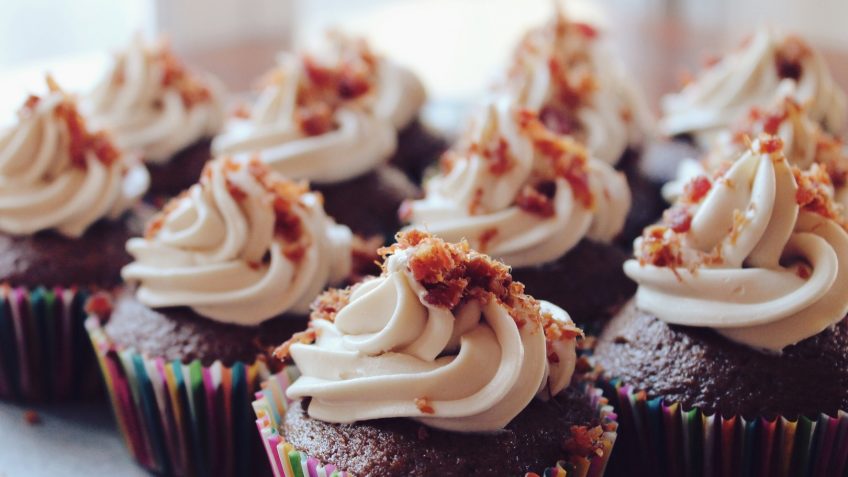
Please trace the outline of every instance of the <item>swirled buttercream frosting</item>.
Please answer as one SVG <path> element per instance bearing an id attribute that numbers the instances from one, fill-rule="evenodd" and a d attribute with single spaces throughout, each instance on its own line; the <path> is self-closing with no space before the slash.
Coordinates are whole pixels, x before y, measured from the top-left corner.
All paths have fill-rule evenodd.
<path id="1" fill-rule="evenodd" d="M 779 137 L 764 135 L 724 172 L 714 179 L 701 176 L 693 180 L 675 205 L 666 211 L 661 224 L 649 227 L 634 243 L 635 259 L 625 263 L 625 273 L 638 283 L 637 306 L 672 324 L 712 328 L 728 338 L 755 348 L 777 352 L 788 346 L 815 335 L 843 319 L 848 311 L 848 235 L 840 206 L 834 202 L 829 175 L 817 163 L 805 171 L 790 165 L 782 152 L 784 148 Z"/>
<path id="2" fill-rule="evenodd" d="M 472 247 L 515 266 L 528 266 L 554 261 L 562 256 L 584 238 L 609 242 L 621 231 L 630 205 L 630 193 L 625 177 L 605 162 L 594 158 L 576 141 L 548 130 L 538 116 L 529 110 L 515 108 L 509 101 L 501 100 L 486 107 L 469 135 L 456 150 L 442 158 L 441 173 L 425 183 L 426 196 L 422 199 L 406 203 L 401 210 L 402 217 L 414 227 L 425 229 L 449 241 L 468 240 Z"/>
<path id="3" fill-rule="evenodd" d="M 51 228 L 70 238 L 80 237 L 90 225 L 103 218 L 116 219 L 138 201 L 148 188 L 149 176 L 143 165 L 124 154 L 114 146 L 109 135 L 103 131 L 92 132 L 78 111 L 76 100 L 62 91 L 52 78 L 47 77 L 49 92 L 42 96 L 31 95 L 17 113 L 16 122 L 0 132 L 0 231 L 14 235 L 27 235 Z"/>
<path id="4" fill-rule="evenodd" d="M 575 137 L 587 146 L 592 156 L 614 165 L 618 162 L 628 147 L 638 147 L 654 127 L 654 120 L 643 98 L 639 93 L 632 76 L 627 74 L 623 65 L 603 37 L 602 32 L 592 25 L 571 20 L 560 11 L 548 24 L 528 32 L 517 48 L 505 83 L 506 91 L 519 104 L 537 112 L 547 127 L 555 132 Z"/>
<path id="5" fill-rule="evenodd" d="M 165 163 L 181 150 L 200 140 L 214 136 L 222 128 L 224 120 L 223 101 L 223 88 L 216 78 L 189 71 L 164 42 L 147 46 L 138 34 L 125 50 L 117 54 L 109 71 L 91 93 L 85 98 L 84 109 L 93 124 L 111 131 L 120 147 L 128 151 L 139 151 L 147 162 Z"/>
<path id="6" fill-rule="evenodd" d="M 795 87 L 795 100 L 806 107 L 810 117 L 832 133 L 839 133 L 846 121 L 846 95 L 835 82 L 822 55 L 798 36 L 781 34 L 770 28 L 761 27 L 734 50 L 708 67 L 678 93 L 663 97 L 661 128 L 667 135 L 692 134 L 702 146 L 708 147 L 715 133 L 731 126 L 745 115 L 752 106 L 764 107 L 772 101 L 781 83 L 792 83 Z"/>
<path id="7" fill-rule="evenodd" d="M 284 54 L 279 57 L 277 68 L 267 75 L 266 85 L 250 111 L 230 121 L 224 133 L 215 139 L 213 149 L 218 153 L 239 155 L 255 153 L 275 170 L 288 176 L 323 183 L 341 182 L 367 172 L 388 160 L 396 149 L 397 131 L 415 119 L 425 98 L 423 86 L 409 70 L 374 54 L 364 40 L 331 33 L 326 50 L 318 53 Z"/>
<path id="8" fill-rule="evenodd" d="M 840 140 L 822 129 L 820 125 L 811 119 L 805 106 L 797 102 L 792 85 L 782 89 L 776 102 L 767 108 L 752 107 L 744 119 L 732 129 L 719 133 L 706 154 L 701 160 L 687 159 L 679 165 L 677 178 L 663 187 L 663 194 L 670 203 L 681 194 L 685 185 L 696 176 L 717 174 L 727 169 L 730 163 L 739 158 L 747 149 L 751 139 L 763 134 L 780 136 L 783 146 L 783 152 L 789 163 L 802 169 L 808 169 L 814 164 L 819 164 L 828 172 L 835 191 L 836 200 L 844 206 L 848 204 L 848 154 Z"/>
<path id="9" fill-rule="evenodd" d="M 255 325 L 285 313 L 307 313 L 310 302 L 330 283 L 338 283 L 349 275 L 351 267 L 351 233 L 348 228 L 337 224 L 325 214 L 319 194 L 309 192 L 304 185 L 285 180 L 257 161 L 240 162 L 227 158 L 219 158 L 208 163 L 199 182 L 166 205 L 162 212 L 149 222 L 145 237 L 128 240 L 127 249 L 135 260 L 122 270 L 124 280 L 138 283 L 137 299 L 149 307 L 186 306 L 213 320 L 241 325 Z"/>
<path id="10" fill-rule="evenodd" d="M 329 422 L 343 422 L 396 417 L 412 418 L 432 427 L 465 432 L 487 432 L 502 429 L 535 398 L 547 399 L 569 386 L 576 362 L 575 341 L 581 333 L 562 309 L 524 294 L 522 284 L 511 280 L 508 267 L 468 248 L 466 243 L 450 244 L 418 230 L 399 234 L 399 242 L 383 252 L 386 257 L 381 276 L 344 290 L 330 290 L 315 303 L 309 329 L 277 349 L 277 357 L 290 357 L 302 374 L 286 391 L 290 399 L 311 398 L 308 409 L 310 417 Z"/>

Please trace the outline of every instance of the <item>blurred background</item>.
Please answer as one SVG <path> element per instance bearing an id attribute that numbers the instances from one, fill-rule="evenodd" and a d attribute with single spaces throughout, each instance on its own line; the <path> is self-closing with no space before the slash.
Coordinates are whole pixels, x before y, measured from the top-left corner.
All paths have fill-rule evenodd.
<path id="1" fill-rule="evenodd" d="M 134 31 L 167 35 L 176 49 L 188 61 L 219 75 L 232 90 L 243 90 L 272 63 L 276 51 L 306 43 L 334 24 L 369 37 L 377 48 L 414 68 L 425 80 L 433 100 L 443 103 L 464 103 L 474 99 L 485 88 L 523 30 L 546 19 L 552 11 L 553 0 L 87 0 L 1 0 L 3 14 L 0 18 L 0 115 L 15 109 L 23 93 L 41 87 L 40 77 L 49 69 L 69 90 L 89 88 L 108 59 L 108 53 L 126 44 Z M 658 95 L 675 87 L 682 68 L 694 69 L 707 54 L 720 52 L 758 24 L 765 21 L 804 35 L 833 57 L 848 41 L 848 31 L 843 24 L 848 15 L 848 3 L 844 0 L 756 0 L 745 2 L 729 0 L 600 0 L 595 1 L 565 0 L 567 10 L 602 22 L 654 104 Z"/>

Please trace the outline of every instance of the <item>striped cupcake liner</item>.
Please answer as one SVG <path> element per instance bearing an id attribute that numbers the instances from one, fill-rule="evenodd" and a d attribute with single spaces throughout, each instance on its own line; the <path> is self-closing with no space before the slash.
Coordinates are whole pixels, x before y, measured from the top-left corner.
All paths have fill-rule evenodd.
<path id="1" fill-rule="evenodd" d="M 250 409 L 251 396 L 259 389 L 259 384 L 271 375 L 265 361 L 258 360 L 251 364 L 239 362 L 227 367 L 218 361 L 207 367 L 198 360 L 186 363 L 145 356 L 132 349 L 122 349 L 109 339 L 98 318 L 92 316 L 85 323 L 104 377 L 118 425 L 130 454 L 142 466 L 158 474 L 182 476 L 207 475 L 255 475 L 268 473 L 260 442 L 256 437 Z"/>
<path id="2" fill-rule="evenodd" d="M 611 469 L 641 469 L 638 475 L 711 477 L 716 476 L 835 476 L 848 474 L 848 413 L 840 411 L 835 418 L 824 414 L 814 419 L 803 417 L 793 420 L 783 417 L 746 419 L 742 416 L 723 417 L 717 414 L 709 415 L 696 408 L 687 411 L 678 403 L 669 403 L 660 398 L 648 399 L 646 394 L 614 379 L 597 383 L 607 392 L 619 413 L 622 432 Z"/>
<path id="3" fill-rule="evenodd" d="M 97 385 L 97 377 L 95 360 L 86 336 L 84 323 L 86 318 L 85 305 L 89 292 L 63 287 L 50 288 L 42 287 L 30 288 L 1 285 L 0 290 L 0 398 L 28 401 L 62 401 L 93 395 Z"/>
<path id="4" fill-rule="evenodd" d="M 317 459 L 295 449 L 279 432 L 287 409 L 292 402 L 285 395 L 286 388 L 298 377 L 298 370 L 292 365 L 261 384 L 262 390 L 256 393 L 256 399 L 253 403 L 253 408 L 256 415 L 256 424 L 275 477 L 351 477 L 351 474 L 328 463 L 322 463 Z M 581 383 L 583 389 L 597 413 L 604 431 L 602 438 L 602 452 L 590 458 L 584 457 L 573 457 L 566 461 L 559 461 L 542 473 L 543 477 L 597 477 L 602 476 L 616 440 L 618 423 L 616 415 L 601 390 L 588 383 Z"/>

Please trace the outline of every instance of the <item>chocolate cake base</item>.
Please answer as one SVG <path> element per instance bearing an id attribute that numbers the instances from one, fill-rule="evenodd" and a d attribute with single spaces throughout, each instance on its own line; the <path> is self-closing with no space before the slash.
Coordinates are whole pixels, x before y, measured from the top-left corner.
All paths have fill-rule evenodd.
<path id="1" fill-rule="evenodd" d="M 151 179 L 151 183 L 147 196 L 153 200 L 158 201 L 175 196 L 198 181 L 205 164 L 211 157 L 211 138 L 206 138 L 195 143 L 178 152 L 168 161 L 162 164 L 146 163 Z"/>
<path id="2" fill-rule="evenodd" d="M 305 400 L 292 405 L 286 415 L 282 435 L 297 449 L 324 462 L 359 476 L 444 476 L 493 475 L 522 476 L 527 472 L 541 473 L 569 454 L 565 449 L 571 437 L 572 426 L 577 425 L 593 427 L 599 423 L 586 397 L 569 388 L 554 399 L 546 403 L 535 399 L 502 431 L 484 434 L 450 432 L 430 428 L 412 420 L 399 418 L 365 421 L 352 424 L 333 424 L 310 418 L 306 411 L 308 404 Z"/>
<path id="3" fill-rule="evenodd" d="M 427 168 L 436 163 L 443 152 L 447 150 L 449 145 L 445 139 L 439 136 L 425 125 L 418 118 L 399 132 L 397 150 L 390 160 L 390 164 L 403 171 L 414 184 L 421 184 Z"/>
<path id="4" fill-rule="evenodd" d="M 616 246 L 584 239 L 565 255 L 556 261 L 533 267 L 514 268 L 511 273 L 514 279 L 524 284 L 527 293 L 538 299 L 549 301 L 565 309 L 576 323 L 591 332 L 599 330 L 635 292 L 637 286 L 623 272 L 622 266 L 628 255 Z"/>
<path id="5" fill-rule="evenodd" d="M 313 189 L 322 193 L 325 199 L 324 206 L 326 212 L 340 223 L 348 226 L 356 233 L 364 237 L 369 237 L 377 235 L 383 236 L 386 241 L 390 241 L 401 227 L 397 212 L 404 199 L 419 197 L 421 191 L 397 168 L 390 166 L 381 166 L 373 171 L 350 180 L 334 184 L 313 184 Z"/>
<path id="6" fill-rule="evenodd" d="M 780 354 L 768 354 L 728 340 L 710 329 L 670 325 L 639 309 L 631 302 L 609 324 L 598 340 L 595 357 L 607 376 L 620 378 L 623 382 L 647 393 L 649 398 L 664 397 L 669 402 L 680 402 L 686 410 L 696 406 L 709 413 L 720 412 L 724 415 L 767 416 L 781 415 L 792 418 L 801 414 L 813 416 L 823 412 L 835 417 L 837 410 L 848 410 L 848 321 L 843 320 L 832 329 L 788 347 Z"/>
<path id="7" fill-rule="evenodd" d="M 98 289 L 109 289 L 121 283 L 120 269 L 132 260 L 125 248 L 126 241 L 131 237 L 140 235 L 143 230 L 142 217 L 128 213 L 118 221 L 100 220 L 87 229 L 83 236 L 78 238 L 69 238 L 52 230 L 43 231 L 27 236 L 13 236 L 0 233 L 0 283 L 7 283 L 13 286 L 35 287 L 74 286 Z"/>
<path id="8" fill-rule="evenodd" d="M 252 363 L 260 356 L 269 356 L 274 347 L 290 338 L 293 333 L 304 330 L 308 321 L 306 316 L 284 315 L 267 321 L 256 327 L 225 324 L 204 317 L 187 307 L 153 309 L 137 301 L 132 290 L 127 290 L 116 298 L 112 313 L 104 327 L 107 335 L 119 348 L 133 348 L 142 354 L 159 357 L 169 360 L 179 360 L 185 363 L 199 359 L 204 366 L 209 366 L 218 359 L 228 366 L 237 361 Z M 276 361 L 269 358 L 269 364 Z"/>

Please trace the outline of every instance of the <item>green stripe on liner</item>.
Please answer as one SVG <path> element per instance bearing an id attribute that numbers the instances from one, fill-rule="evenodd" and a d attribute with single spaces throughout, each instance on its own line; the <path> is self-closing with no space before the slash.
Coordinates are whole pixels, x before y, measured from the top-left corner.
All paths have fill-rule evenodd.
<path id="1" fill-rule="evenodd" d="M 192 448 L 198 475 L 209 475 L 208 465 L 210 456 L 208 447 L 206 445 L 206 409 L 205 395 L 202 377 L 202 366 L 199 360 L 194 360 L 187 366 L 188 370 L 187 395 L 190 411 Z M 175 364 L 175 370 L 179 370 L 182 376 L 184 368 L 182 364 Z"/>
<path id="2" fill-rule="evenodd" d="M 304 477 L 301 464 L 301 454 L 297 451 L 293 450 L 288 453 L 289 460 L 295 477 Z"/>

